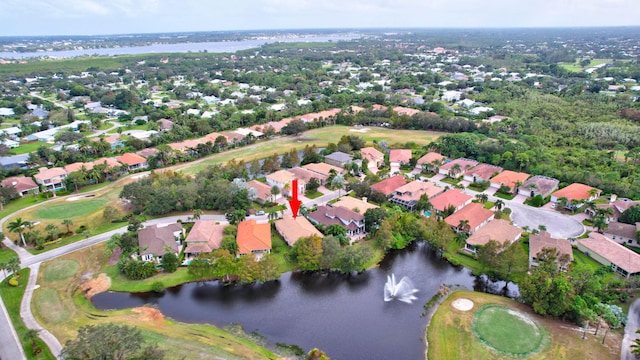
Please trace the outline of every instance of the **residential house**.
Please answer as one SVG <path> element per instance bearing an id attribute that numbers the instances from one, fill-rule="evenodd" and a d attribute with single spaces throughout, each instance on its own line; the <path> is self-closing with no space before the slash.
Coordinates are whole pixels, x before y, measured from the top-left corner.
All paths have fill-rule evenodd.
<path id="1" fill-rule="evenodd" d="M 255 189 L 257 197 L 257 201 L 263 204 L 267 202 L 274 202 L 278 199 L 281 198 L 281 194 L 273 195 L 271 192 L 272 187 L 266 184 L 256 180 L 252 180 L 247 183 L 247 189 Z"/>
<path id="2" fill-rule="evenodd" d="M 458 232 L 464 232 L 472 235 L 490 221 L 494 219 L 494 212 L 484 208 L 483 204 L 472 202 L 458 211 L 445 218 L 444 221 Z"/>
<path id="3" fill-rule="evenodd" d="M 322 238 L 325 236 L 320 231 L 303 216 L 298 216 L 294 219 L 292 215 L 285 214 L 283 218 L 275 221 L 275 228 L 289 246 L 293 246 L 300 238 L 315 236 Z"/>
<path id="4" fill-rule="evenodd" d="M 65 189 L 64 179 L 66 178 L 67 174 L 64 168 L 56 167 L 50 169 L 43 167 L 38 169 L 38 173 L 33 176 L 37 184 L 41 185 L 45 191 L 60 190 Z"/>
<path id="5" fill-rule="evenodd" d="M 538 254 L 545 248 L 549 248 L 556 249 L 559 256 L 565 255 L 565 254 L 569 256 L 569 261 L 573 261 L 573 254 L 570 240 L 553 238 L 547 231 L 542 231 L 538 234 L 531 234 L 529 238 L 529 266 L 539 266 L 537 258 Z M 566 271 L 566 267 L 562 265 L 559 270 Z"/>
<path id="6" fill-rule="evenodd" d="M 368 203 L 366 198 L 360 199 L 355 198 L 350 196 L 343 196 L 336 202 L 331 204 L 336 207 L 343 207 L 357 212 L 363 215 L 367 210 L 379 208 L 379 206 L 369 203 Z"/>
<path id="7" fill-rule="evenodd" d="M 567 200 L 566 207 L 578 207 L 582 206 L 583 202 L 595 200 L 600 194 L 601 190 L 592 187 L 584 184 L 577 183 L 573 183 L 551 194 L 550 201 L 556 203 L 561 199 L 564 198 Z"/>
<path id="8" fill-rule="evenodd" d="M 117 161 L 127 166 L 129 171 L 132 171 L 147 168 L 148 164 L 147 160 L 143 157 L 134 153 L 126 153 L 122 155 L 115 158 Z"/>
<path id="9" fill-rule="evenodd" d="M 417 114 L 421 113 L 421 111 L 416 109 L 398 106 L 394 107 L 393 108 L 394 112 L 396 112 L 399 116 L 406 115 L 410 117 Z"/>
<path id="10" fill-rule="evenodd" d="M 324 157 L 324 162 L 330 165 L 342 168 L 345 168 L 345 166 L 353 161 L 353 156 L 343 152 L 337 151 Z"/>
<path id="11" fill-rule="evenodd" d="M 63 167 L 66 172 L 68 176 L 70 174 L 73 172 L 82 171 L 82 170 L 87 171 L 92 169 L 94 164 L 90 163 L 76 162 L 75 163 L 69 164 Z"/>
<path id="12" fill-rule="evenodd" d="M 251 253 L 255 254 L 259 259 L 263 254 L 270 253 L 272 247 L 271 236 L 271 228 L 269 223 L 263 223 L 259 224 L 253 219 L 240 222 L 238 225 L 236 240 L 238 245 L 238 255 L 245 255 Z"/>
<path id="13" fill-rule="evenodd" d="M 159 152 L 160 151 L 155 148 L 146 148 L 136 152 L 136 154 L 145 158 L 146 159 L 150 158 L 149 157 L 157 155 Z"/>
<path id="14" fill-rule="evenodd" d="M 367 159 L 369 168 L 377 168 L 384 164 L 384 154 L 376 149 L 372 147 L 365 147 L 360 150 L 362 159 Z"/>
<path id="15" fill-rule="evenodd" d="M 635 275 L 640 275 L 640 254 L 628 249 L 605 236 L 596 232 L 591 232 L 588 238 L 579 240 L 577 244 L 578 249 L 594 259 L 604 266 L 610 266 L 615 271 L 625 278 Z"/>
<path id="16" fill-rule="evenodd" d="M 607 222 L 613 222 L 618 221 L 619 216 L 625 211 L 629 208 L 636 205 L 640 205 L 640 201 L 628 199 L 629 198 L 619 198 L 615 195 L 611 195 L 610 202 L 607 204 L 596 204 L 596 208 L 604 208 L 602 209 L 611 208 L 613 211 L 613 215 L 607 215 Z M 589 209 L 587 209 L 593 216 L 594 212 Z"/>
<path id="17" fill-rule="evenodd" d="M 398 188 L 408 183 L 404 176 L 400 175 L 396 175 L 391 177 L 372 185 L 371 188 L 372 190 L 381 192 L 388 198 L 392 196 Z"/>
<path id="18" fill-rule="evenodd" d="M 444 189 L 431 182 L 413 181 L 396 189 L 390 201 L 403 206 L 409 211 L 413 211 L 417 203 L 422 195 L 426 195 L 428 199 L 444 192 Z"/>
<path id="19" fill-rule="evenodd" d="M 124 146 L 124 142 L 120 135 L 111 135 L 113 136 L 103 137 L 97 137 L 93 138 L 93 141 L 104 141 L 108 143 L 110 145 L 111 149 L 115 149 L 119 147 L 123 147 Z"/>
<path id="20" fill-rule="evenodd" d="M 444 156 L 436 152 L 429 152 L 418 159 L 416 164 L 416 168 L 420 170 L 425 170 L 433 172 L 438 172 L 440 166 L 446 162 L 447 158 Z"/>
<path id="21" fill-rule="evenodd" d="M 637 234 L 636 225 L 629 224 L 616 222 L 612 222 L 603 230 L 603 234 L 607 237 L 621 244 L 625 244 L 638 247 L 640 244 L 637 240 Z"/>
<path id="22" fill-rule="evenodd" d="M 170 120 L 164 118 L 157 121 L 158 127 L 160 131 L 165 132 L 171 130 L 175 124 L 175 123 Z"/>
<path id="23" fill-rule="evenodd" d="M 328 178 L 328 176 L 299 167 L 295 167 L 288 170 L 287 171 L 291 172 L 299 182 L 305 183 L 305 186 L 310 182 L 312 178 L 316 179 L 320 185 L 324 185 Z"/>
<path id="24" fill-rule="evenodd" d="M 551 195 L 552 192 L 558 188 L 559 184 L 559 180 L 544 176 L 540 175 L 535 175 L 523 182 L 521 186 L 518 187 L 518 194 L 523 195 L 529 197 L 534 197 L 540 195 L 544 198 Z"/>
<path id="25" fill-rule="evenodd" d="M 332 175 L 332 169 L 337 174 L 345 174 L 347 170 L 335 166 L 324 163 L 310 163 L 301 167 L 303 168 L 316 173 L 329 177 Z"/>
<path id="26" fill-rule="evenodd" d="M 463 176 L 464 180 L 474 183 L 485 182 L 490 182 L 490 178 L 491 179 L 502 172 L 503 168 L 498 166 L 487 164 L 482 163 L 466 171 Z"/>
<path id="27" fill-rule="evenodd" d="M 399 167 L 406 164 L 409 164 L 412 156 L 412 153 L 410 149 L 392 149 L 389 153 L 389 161 L 391 167 Z"/>
<path id="28" fill-rule="evenodd" d="M 509 221 L 501 219 L 494 219 L 467 238 L 464 249 L 472 253 L 476 253 L 478 248 L 486 245 L 490 240 L 494 240 L 502 244 L 507 243 L 511 244 L 519 239 L 522 233 L 522 229 L 512 225 Z"/>
<path id="29" fill-rule="evenodd" d="M 442 214 L 446 212 L 449 207 L 453 207 L 454 213 L 459 210 L 468 205 L 472 202 L 473 196 L 466 194 L 464 190 L 458 189 L 450 189 L 430 199 L 430 203 L 437 214 Z"/>
<path id="30" fill-rule="evenodd" d="M 0 184 L 4 188 L 8 188 L 13 187 L 18 195 L 21 197 L 30 193 L 39 193 L 39 186 L 34 182 L 32 178 L 23 176 L 16 176 L 3 179 Z"/>
<path id="31" fill-rule="evenodd" d="M 505 170 L 489 179 L 491 188 L 499 189 L 504 186 L 509 186 L 511 194 L 517 191 L 519 185 L 522 185 L 530 176 L 530 174 L 508 170 Z"/>
<path id="32" fill-rule="evenodd" d="M 186 247 L 184 251 L 187 257 L 196 257 L 200 254 L 205 253 L 209 253 L 220 247 L 223 235 L 223 230 L 226 225 L 224 224 L 220 224 L 213 220 L 197 220 L 194 224 L 191 230 L 185 240 Z"/>
<path id="33" fill-rule="evenodd" d="M 0 129 L 0 135 L 5 135 L 5 134 L 10 138 L 14 140 L 18 139 L 19 135 L 23 132 L 22 131 L 19 127 L 10 127 L 8 128 Z"/>
<path id="34" fill-rule="evenodd" d="M 295 178 L 295 175 L 290 172 L 286 170 L 280 170 L 266 176 L 266 183 L 271 187 L 275 186 L 279 188 L 281 192 L 288 196 L 291 192 L 292 182 Z M 302 186 L 302 192 L 304 192 L 304 184 L 297 183 L 299 188 Z"/>
<path id="35" fill-rule="evenodd" d="M 462 174 L 468 170 L 478 165 L 478 162 L 474 160 L 463 158 L 458 158 L 441 166 L 439 169 L 439 173 L 453 178 L 458 178 Z"/>
<path id="36" fill-rule="evenodd" d="M 312 223 L 328 226 L 335 224 L 344 227 L 347 231 L 347 236 L 351 237 L 365 232 L 365 228 L 364 215 L 353 211 L 343 207 L 335 207 L 320 205 L 317 210 L 308 214 L 307 217 Z"/>
<path id="37" fill-rule="evenodd" d="M 138 239 L 139 253 L 143 261 L 160 261 L 163 255 L 169 252 L 177 254 L 180 252 L 180 236 L 185 234 L 181 224 L 175 223 L 170 224 L 160 225 L 150 225 L 138 231 Z"/>

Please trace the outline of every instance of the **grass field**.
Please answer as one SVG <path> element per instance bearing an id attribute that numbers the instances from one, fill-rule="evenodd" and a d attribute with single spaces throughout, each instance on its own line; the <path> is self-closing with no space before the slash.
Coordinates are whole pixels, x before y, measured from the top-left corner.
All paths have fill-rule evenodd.
<path id="1" fill-rule="evenodd" d="M 592 67 L 605 63 L 610 63 L 613 61 L 610 59 L 593 59 L 588 66 L 584 67 L 583 67 L 578 63 L 580 62 L 572 63 L 568 63 L 564 62 L 559 64 L 561 67 L 571 72 L 579 72 L 591 67 Z"/>
<path id="2" fill-rule="evenodd" d="M 50 263 L 42 269 L 43 275 L 43 279 L 48 282 L 65 280 L 71 277 L 76 274 L 79 268 L 79 263 L 74 260 L 62 260 Z"/>
<path id="3" fill-rule="evenodd" d="M 35 212 L 36 218 L 41 219 L 53 220 L 58 219 L 66 219 L 73 218 L 91 213 L 104 206 L 106 202 L 99 199 L 95 200 L 85 200 L 61 203 L 54 205 L 42 207 Z"/>
<path id="4" fill-rule="evenodd" d="M 44 143 L 46 142 L 38 142 L 40 141 L 22 145 L 21 145 L 16 148 L 11 149 L 10 154 L 12 155 L 16 155 L 30 153 L 35 151 L 42 146 L 49 147 L 55 146 L 53 145 L 55 144 Z"/>
<path id="5" fill-rule="evenodd" d="M 436 311 L 431 320 L 427 331 L 428 349 L 428 359 L 467 360 L 482 360 L 497 359 L 501 360 L 523 358 L 502 354 L 486 346 L 473 332 L 473 320 L 477 311 L 487 305 L 495 305 L 508 308 L 524 314 L 547 330 L 550 340 L 539 352 L 529 355 L 526 359 L 551 359 L 556 360 L 587 359 L 598 360 L 619 359 L 622 336 L 619 332 L 609 332 L 604 345 L 601 344 L 604 333 L 600 332 L 597 336 L 593 336 L 593 329 L 586 335 L 586 339 L 582 339 L 583 332 L 577 326 L 551 318 L 547 318 L 536 315 L 525 305 L 507 298 L 483 293 L 467 291 L 456 291 L 443 301 Z M 452 302 L 460 298 L 471 299 L 474 303 L 474 307 L 469 311 L 460 311 L 452 307 Z M 511 334 L 506 336 L 514 338 Z"/>
<path id="6" fill-rule="evenodd" d="M 503 354 L 508 354 L 525 356 L 540 350 L 543 345 L 543 342 L 547 337 L 546 331 L 538 323 L 533 321 L 519 312 L 503 306 L 491 305 L 486 305 L 476 311 L 473 323 L 474 334 L 487 345 L 497 350 Z"/>
<path id="7" fill-rule="evenodd" d="M 98 311 L 77 289 L 82 282 L 103 272 L 106 261 L 105 248 L 103 244 L 71 253 L 59 259 L 44 263 L 38 279 L 39 289 L 35 290 L 32 302 L 32 309 L 36 319 L 64 344 L 68 340 L 76 337 L 77 328 L 87 325 L 95 325 L 110 322 L 138 327 L 147 341 L 151 343 L 157 343 L 160 348 L 167 351 L 166 359 L 182 359 L 187 354 L 197 355 L 197 359 L 273 359 L 278 358 L 272 352 L 243 338 L 236 337 L 221 329 L 209 325 L 187 324 L 175 322 L 165 318 L 154 309 L 148 308 L 141 313 L 136 310 Z M 44 278 L 50 278 L 55 269 L 67 268 L 71 261 L 80 264 L 74 275 L 63 280 L 49 282 Z M 155 316 L 145 316 L 150 314 Z"/>
<path id="8" fill-rule="evenodd" d="M 27 339 L 28 330 L 22 321 L 20 314 L 20 306 L 29 274 L 30 270 L 31 269 L 27 268 L 21 270 L 19 273 L 21 278 L 19 286 L 13 287 L 8 285 L 8 279 L 5 279 L 0 285 L 0 295 L 15 328 L 17 334 L 22 344 L 24 352 L 28 359 L 55 359 L 45 344 L 38 337 L 37 342 L 37 347 L 38 345 L 43 352 L 38 355 L 33 355 L 31 341 Z M 0 336 L 9 336 L 9 334 L 3 334 Z"/>

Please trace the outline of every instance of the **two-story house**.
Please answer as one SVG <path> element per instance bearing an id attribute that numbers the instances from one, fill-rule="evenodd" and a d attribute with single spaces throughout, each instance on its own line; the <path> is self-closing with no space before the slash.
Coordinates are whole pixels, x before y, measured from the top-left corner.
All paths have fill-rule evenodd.
<path id="1" fill-rule="evenodd" d="M 335 207 L 320 205 L 322 206 L 318 206 L 317 210 L 308 214 L 307 216 L 310 221 L 316 224 L 321 224 L 325 226 L 336 224 L 344 227 L 347 231 L 347 236 L 352 237 L 359 234 L 363 234 L 365 231 L 364 215 L 358 213 L 343 207 Z"/>
<path id="2" fill-rule="evenodd" d="M 45 191 L 52 191 L 65 189 L 64 179 L 67 177 L 67 173 L 64 169 L 59 167 L 49 168 L 42 167 L 38 169 L 38 173 L 33 176 L 37 184 L 41 185 Z"/>

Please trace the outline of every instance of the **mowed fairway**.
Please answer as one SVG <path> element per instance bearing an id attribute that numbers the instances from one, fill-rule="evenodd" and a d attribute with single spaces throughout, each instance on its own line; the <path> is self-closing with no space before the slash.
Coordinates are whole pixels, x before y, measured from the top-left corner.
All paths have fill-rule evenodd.
<path id="1" fill-rule="evenodd" d="M 428 359 L 438 359 L 451 360 L 530 359 L 569 360 L 576 359 L 611 360 L 620 358 L 621 335 L 619 331 L 610 331 L 602 345 L 603 331 L 599 332 L 597 336 L 593 336 L 593 330 L 587 334 L 586 339 L 582 339 L 583 332 L 578 326 L 550 318 L 546 318 L 535 314 L 525 305 L 507 298 L 483 293 L 467 291 L 456 291 L 443 301 L 431 319 L 427 332 L 428 348 Z M 474 320 L 479 310 L 483 328 L 480 332 L 487 338 L 492 337 L 492 343 L 499 351 L 487 345 L 488 341 L 483 342 L 474 331 Z M 458 299 L 469 299 L 475 304 L 470 311 L 463 311 L 453 308 L 452 303 Z M 534 347 L 539 340 L 543 338 L 538 349 L 530 350 L 535 352 L 528 355 L 510 355 L 504 350 L 511 349 L 515 352 L 523 352 Z M 485 319 L 482 313 L 491 307 L 500 308 L 498 312 L 488 311 Z M 523 319 L 527 319 L 536 325 L 532 327 Z M 535 336 L 536 329 L 540 335 Z"/>
<path id="2" fill-rule="evenodd" d="M 93 200 L 71 201 L 48 206 L 43 206 L 36 211 L 35 214 L 36 218 L 41 219 L 68 219 L 89 214 L 99 209 L 105 205 L 107 201 L 100 199 Z"/>

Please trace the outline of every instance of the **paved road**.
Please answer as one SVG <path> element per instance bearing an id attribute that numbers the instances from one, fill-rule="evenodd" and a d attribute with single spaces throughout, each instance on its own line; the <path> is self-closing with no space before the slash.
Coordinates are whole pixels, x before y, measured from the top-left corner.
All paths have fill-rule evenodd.
<path id="1" fill-rule="evenodd" d="M 625 334 L 622 342 L 621 355 L 621 360 L 634 360 L 638 358 L 631 354 L 630 349 L 631 344 L 636 340 L 634 339 L 640 338 L 639 334 L 636 334 L 636 330 L 640 329 L 640 299 L 636 299 L 632 304 L 629 310 L 627 323 L 625 327 Z"/>

